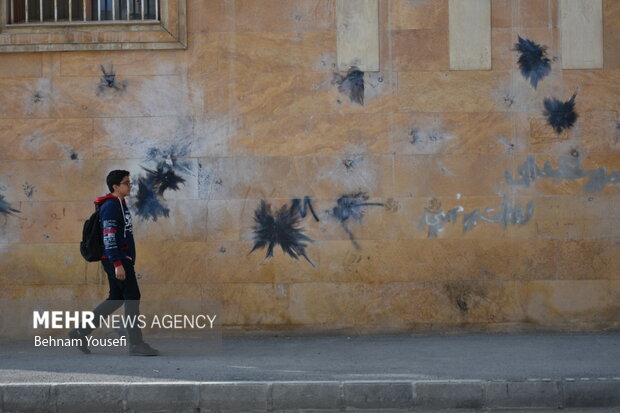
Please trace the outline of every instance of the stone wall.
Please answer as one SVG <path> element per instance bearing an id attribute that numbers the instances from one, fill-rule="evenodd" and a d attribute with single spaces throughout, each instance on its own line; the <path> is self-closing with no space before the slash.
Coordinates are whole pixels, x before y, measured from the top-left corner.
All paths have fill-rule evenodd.
<path id="1" fill-rule="evenodd" d="M 449 71 L 448 0 L 380 0 L 380 72 L 365 73 L 364 105 L 352 101 L 337 85 L 335 0 L 188 0 L 189 49 L 185 50 L 0 54 L 0 213 L 0 301 L 104 299 L 108 284 L 98 264 L 87 264 L 79 255 L 82 222 L 93 212 L 92 199 L 106 193 L 105 176 L 110 169 L 130 169 L 134 185 L 133 208 L 143 299 L 221 301 L 221 321 L 226 330 L 381 331 L 565 329 L 575 331 L 617 327 L 620 319 L 620 34 L 620 1 L 604 0 L 604 70 L 561 70 L 556 0 L 492 0 L 492 71 Z M 266 260 L 264 248 L 253 252 L 254 214 L 263 199 L 275 211 L 306 195 L 318 218 L 295 216 L 311 242 L 300 259 L 295 260 L 276 247 L 274 257 Z M 552 72 L 534 89 L 520 73 L 514 46 L 520 35 L 548 47 Z M 186 182 L 137 208 L 135 194 L 158 166 L 174 170 Z M 577 124 L 559 134 L 546 124 L 543 101 L 547 96 L 567 101 L 576 90 Z M 103 82 L 101 67 L 116 75 L 114 88 Z"/>

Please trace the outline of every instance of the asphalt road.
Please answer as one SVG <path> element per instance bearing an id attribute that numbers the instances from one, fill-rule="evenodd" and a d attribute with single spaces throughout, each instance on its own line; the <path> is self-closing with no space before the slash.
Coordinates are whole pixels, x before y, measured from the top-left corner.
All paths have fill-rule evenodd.
<path id="1" fill-rule="evenodd" d="M 411 336 L 299 337 L 232 337 L 206 342 L 196 339 L 174 339 L 152 338 L 147 341 L 163 353 L 160 357 L 130 357 L 124 348 L 93 349 L 93 354 L 84 355 L 74 348 L 49 349 L 35 348 L 31 342 L 0 341 L 0 383 L 137 382 L 190 381 L 395 380 L 450 380 L 611 379 L 620 377 L 620 333 L 600 334 L 490 334 Z"/>

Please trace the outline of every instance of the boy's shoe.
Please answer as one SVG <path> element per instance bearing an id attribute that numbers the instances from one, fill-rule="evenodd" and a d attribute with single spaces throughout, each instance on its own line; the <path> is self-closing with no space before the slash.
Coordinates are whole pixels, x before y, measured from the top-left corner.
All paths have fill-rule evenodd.
<path id="1" fill-rule="evenodd" d="M 82 353 L 86 354 L 90 354 L 91 352 L 88 348 L 87 341 L 84 334 L 83 336 L 77 329 L 73 329 L 68 332 L 69 339 L 78 339 L 80 343 L 78 347 L 78 348 Z"/>
<path id="2" fill-rule="evenodd" d="M 153 348 L 143 341 L 142 343 L 130 346 L 129 353 L 130 355 L 141 356 L 159 356 L 159 351 Z"/>

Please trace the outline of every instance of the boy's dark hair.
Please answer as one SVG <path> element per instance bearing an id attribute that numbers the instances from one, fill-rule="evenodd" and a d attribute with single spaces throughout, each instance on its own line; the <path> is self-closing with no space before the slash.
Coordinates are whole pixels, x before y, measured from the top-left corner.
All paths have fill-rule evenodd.
<path id="1" fill-rule="evenodd" d="M 129 171 L 123 170 L 113 170 L 107 175 L 106 182 L 109 189 L 110 193 L 114 192 L 113 184 L 114 185 L 120 185 L 121 182 L 123 178 L 130 175 Z"/>

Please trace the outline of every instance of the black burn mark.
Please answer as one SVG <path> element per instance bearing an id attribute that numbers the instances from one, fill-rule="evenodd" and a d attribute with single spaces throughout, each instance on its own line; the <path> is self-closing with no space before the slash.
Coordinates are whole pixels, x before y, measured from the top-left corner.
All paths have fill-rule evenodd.
<path id="1" fill-rule="evenodd" d="M 516 44 L 514 50 L 519 52 L 520 54 L 518 62 L 521 73 L 525 79 L 530 81 L 530 84 L 536 89 L 539 82 L 551 72 L 550 61 L 546 54 L 547 46 L 542 46 L 528 39 L 524 39 L 519 36 Z"/>
<path id="2" fill-rule="evenodd" d="M 27 182 L 25 182 L 22 186 L 24 193 L 29 199 L 32 199 L 33 196 L 36 191 L 36 187 L 32 185 Z"/>
<path id="3" fill-rule="evenodd" d="M 108 90 L 112 90 L 118 92 L 124 92 L 127 86 L 125 81 L 121 82 L 117 82 L 116 76 L 113 65 L 110 65 L 109 69 L 107 69 L 102 65 L 100 65 L 100 69 L 102 73 L 99 83 L 97 87 L 97 96 L 104 94 Z"/>
<path id="4" fill-rule="evenodd" d="M 0 194 L 0 214 L 1 214 L 5 216 L 11 215 L 13 215 L 22 212 L 12 207 L 11 204 L 6 201 L 4 196 Z"/>
<path id="5" fill-rule="evenodd" d="M 480 287 L 470 285 L 464 282 L 455 282 L 453 283 L 449 283 L 444 286 L 445 290 L 450 302 L 459 310 L 462 316 L 466 316 L 471 310 L 480 305 L 486 298 L 486 292 Z"/>
<path id="6" fill-rule="evenodd" d="M 254 245 L 250 253 L 258 249 L 267 248 L 265 259 L 273 257 L 274 253 L 274 248 L 279 245 L 284 253 L 297 260 L 300 256 L 304 257 L 313 267 L 315 266 L 308 257 L 305 250 L 307 246 L 307 242 L 313 242 L 313 240 L 306 236 L 300 226 L 300 222 L 303 217 L 300 214 L 300 203 L 294 200 L 290 207 L 286 204 L 273 213 L 270 205 L 263 200 L 261 202 L 254 214 Z"/>
<path id="7" fill-rule="evenodd" d="M 169 209 L 163 204 L 163 200 L 161 196 L 158 196 L 157 191 L 154 185 L 151 177 L 147 176 L 138 178 L 138 189 L 135 206 L 136 214 L 140 217 L 145 220 L 151 219 L 156 222 L 159 217 L 169 217 Z"/>
<path id="8" fill-rule="evenodd" d="M 152 162 L 156 162 L 156 166 L 152 168 L 141 167 L 146 173 L 138 178 L 138 190 L 135 203 L 136 215 L 145 220 L 151 219 L 156 222 L 159 217 L 168 217 L 170 212 L 166 204 L 164 197 L 165 192 L 169 190 L 178 191 L 186 181 L 181 175 L 189 171 L 189 165 L 178 157 L 179 154 L 186 154 L 185 149 L 172 148 L 168 150 L 163 150 L 156 148 L 149 150 L 147 159 Z"/>
<path id="9" fill-rule="evenodd" d="M 173 170 L 163 163 L 161 163 L 153 170 L 143 167 L 147 174 L 147 178 L 146 180 L 153 189 L 160 196 L 162 196 L 166 190 L 171 190 L 176 191 L 180 189 L 180 186 L 186 182 L 184 178 L 179 175 Z"/>
<path id="10" fill-rule="evenodd" d="M 355 159 L 347 158 L 342 161 L 343 164 L 348 171 L 352 170 L 354 167 L 356 162 Z"/>
<path id="11" fill-rule="evenodd" d="M 71 151 L 70 154 L 70 159 L 72 160 L 76 160 L 78 159 L 78 155 L 75 151 Z"/>
<path id="12" fill-rule="evenodd" d="M 335 84 L 338 84 L 338 91 L 349 96 L 350 100 L 363 106 L 364 104 L 364 73 L 356 68 L 351 68 L 345 77 L 338 74 L 334 75 Z"/>
<path id="13" fill-rule="evenodd" d="M 512 107 L 512 106 L 515 102 L 515 97 L 511 95 L 505 95 L 503 99 L 506 106 L 508 108 Z"/>
<path id="14" fill-rule="evenodd" d="M 361 249 L 360 245 L 356 241 L 352 232 L 348 225 L 351 220 L 361 222 L 365 212 L 365 207 L 370 206 L 384 206 L 384 203 L 373 203 L 365 202 L 370 198 L 364 191 L 341 196 L 337 201 L 337 205 L 332 210 L 332 215 L 339 220 L 350 239 L 356 249 Z"/>
<path id="15" fill-rule="evenodd" d="M 576 92 L 568 101 L 563 102 L 554 98 L 548 98 L 544 100 L 544 108 L 545 106 L 544 114 L 546 117 L 548 122 L 559 135 L 565 130 L 570 129 L 575 123 L 578 117 L 578 115 L 575 110 L 575 104 Z"/>

